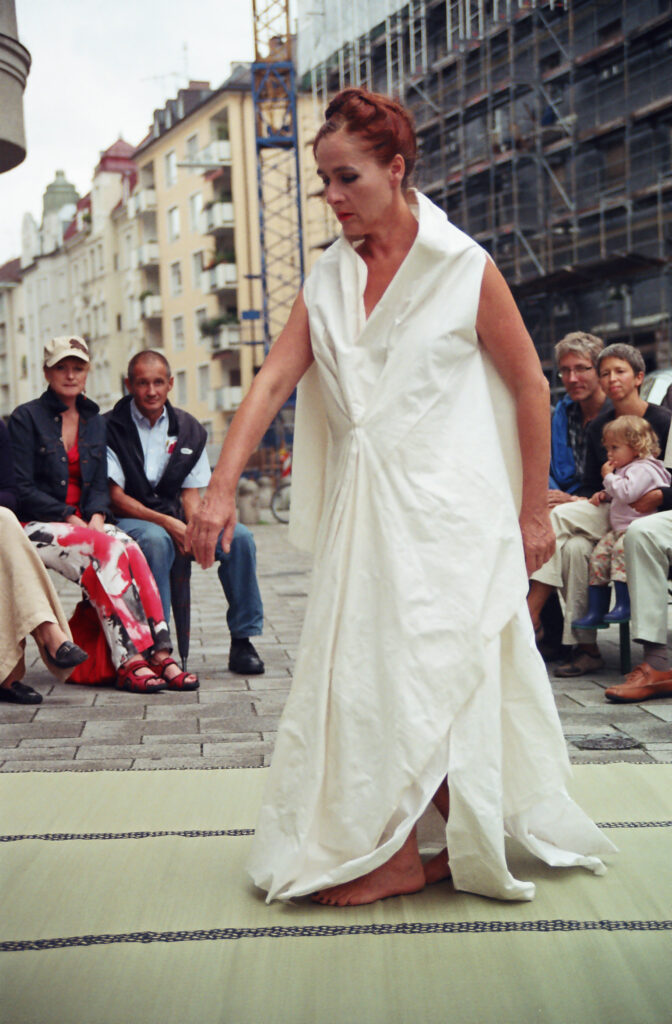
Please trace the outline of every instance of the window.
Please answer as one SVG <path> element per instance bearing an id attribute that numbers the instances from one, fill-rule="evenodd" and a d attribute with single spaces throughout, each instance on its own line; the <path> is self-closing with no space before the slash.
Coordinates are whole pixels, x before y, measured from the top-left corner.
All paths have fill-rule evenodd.
<path id="1" fill-rule="evenodd" d="M 199 191 L 189 196 L 189 223 L 190 231 L 200 233 L 200 217 L 203 206 L 202 195 Z"/>
<path id="2" fill-rule="evenodd" d="M 180 235 L 180 227 L 179 208 L 176 205 L 168 210 L 168 231 L 169 241 L 174 241 L 178 239 Z"/>
<path id="3" fill-rule="evenodd" d="M 207 435 L 207 439 L 206 443 L 210 445 L 213 441 L 214 432 L 213 429 L 213 423 L 211 420 L 202 421 L 202 426 L 205 430 Z"/>
<path id="4" fill-rule="evenodd" d="M 195 334 L 196 338 L 199 343 L 204 343 L 207 339 L 201 332 L 201 325 L 207 318 L 207 309 L 204 307 L 200 307 L 195 312 Z"/>
<path id="5" fill-rule="evenodd" d="M 117 331 L 121 332 L 122 330 L 122 315 L 117 313 L 116 318 L 116 327 Z"/>
<path id="6" fill-rule="evenodd" d="M 174 150 L 172 150 L 164 156 L 166 186 L 169 187 L 174 185 L 177 180 L 177 165 L 176 154 Z"/>
<path id="7" fill-rule="evenodd" d="M 170 265 L 170 280 L 171 294 L 175 296 L 182 294 L 182 278 L 180 261 L 176 261 Z"/>
<path id="8" fill-rule="evenodd" d="M 188 404 L 187 395 L 187 376 L 186 371 L 180 370 L 175 374 L 176 392 L 176 404 L 179 406 L 184 406 Z"/>
<path id="9" fill-rule="evenodd" d="M 101 243 L 98 247 L 98 269 L 101 274 L 104 270 L 104 258 L 103 247 Z"/>
<path id="10" fill-rule="evenodd" d="M 198 138 L 197 133 L 187 138 L 186 143 L 186 152 L 187 160 L 191 162 L 195 162 L 198 152 Z"/>
<path id="11" fill-rule="evenodd" d="M 192 264 L 193 284 L 195 288 L 200 288 L 201 276 L 203 269 L 203 251 L 192 253 Z"/>
<path id="12" fill-rule="evenodd" d="M 172 321 L 173 344 L 174 350 L 182 350 L 185 346 L 184 323 L 184 319 L 182 315 L 174 317 Z"/>
<path id="13" fill-rule="evenodd" d="M 114 253 L 113 258 L 113 267 L 114 271 L 118 271 L 119 267 L 119 257 L 118 253 Z"/>
<path id="14" fill-rule="evenodd" d="M 198 367 L 198 397 L 199 401 L 207 401 L 210 390 L 210 368 L 209 364 L 203 364 Z"/>

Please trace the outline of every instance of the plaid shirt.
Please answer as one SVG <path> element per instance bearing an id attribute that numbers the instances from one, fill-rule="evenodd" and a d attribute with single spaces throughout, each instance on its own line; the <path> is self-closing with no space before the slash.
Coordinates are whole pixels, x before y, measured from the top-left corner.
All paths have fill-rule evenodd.
<path id="1" fill-rule="evenodd" d="M 567 409 L 568 439 L 575 461 L 576 477 L 580 482 L 584 476 L 587 446 L 586 441 L 586 432 L 583 422 L 581 408 L 578 402 L 572 402 Z"/>

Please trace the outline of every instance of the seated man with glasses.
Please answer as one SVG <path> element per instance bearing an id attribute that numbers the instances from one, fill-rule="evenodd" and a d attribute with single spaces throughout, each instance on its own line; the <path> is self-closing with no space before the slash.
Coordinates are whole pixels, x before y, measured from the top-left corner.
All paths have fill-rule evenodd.
<path id="1" fill-rule="evenodd" d="M 550 507 L 573 500 L 583 494 L 581 490 L 586 458 L 586 432 L 589 424 L 599 412 L 612 406 L 600 385 L 596 365 L 604 343 L 599 337 L 583 332 L 573 332 L 561 339 L 555 346 L 555 356 L 559 379 L 567 392 L 556 405 L 552 421 L 552 437 L 548 500 Z"/>
<path id="2" fill-rule="evenodd" d="M 564 337 L 555 345 L 555 359 L 558 370 L 558 378 L 567 392 L 556 405 L 553 415 L 551 429 L 551 461 L 549 477 L 548 503 L 550 508 L 576 500 L 584 494 L 581 488 L 586 458 L 586 432 L 589 424 L 600 411 L 612 407 L 600 385 L 595 364 L 604 344 L 600 338 L 585 332 L 571 332 Z M 546 661 L 555 661 L 563 655 L 563 618 L 557 593 L 553 592 L 540 611 L 537 632 L 539 650 Z M 587 543 L 584 538 L 577 538 L 568 549 L 566 558 L 571 559 L 576 555 L 581 566 L 586 565 L 584 549 Z"/>

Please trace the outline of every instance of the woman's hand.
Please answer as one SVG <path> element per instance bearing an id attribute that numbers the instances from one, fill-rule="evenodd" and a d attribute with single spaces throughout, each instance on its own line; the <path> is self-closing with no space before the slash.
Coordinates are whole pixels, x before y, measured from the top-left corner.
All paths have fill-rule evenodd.
<path id="1" fill-rule="evenodd" d="M 555 534 L 551 525 L 548 509 L 544 509 L 533 513 L 528 513 L 523 510 L 519 520 L 523 543 L 527 573 L 529 577 L 544 565 L 551 557 L 555 550 L 556 541 Z"/>
<path id="2" fill-rule="evenodd" d="M 661 489 L 657 488 L 648 492 L 642 496 L 636 501 L 631 503 L 631 507 L 637 512 L 643 515 L 651 514 L 658 511 L 663 501 L 663 494 Z"/>
<path id="3" fill-rule="evenodd" d="M 105 517 L 100 513 L 96 513 L 91 516 L 88 524 L 89 528 L 99 532 L 104 532 L 105 521 Z"/>
<path id="4" fill-rule="evenodd" d="M 87 525 L 85 521 L 78 516 L 73 514 L 65 518 L 65 522 L 73 526 L 80 527 L 86 527 Z"/>
<path id="5" fill-rule="evenodd" d="M 222 533 L 221 545 L 224 551 L 229 552 L 236 521 L 235 497 L 231 494 L 210 489 L 202 500 L 198 509 L 194 514 L 187 527 L 185 542 L 186 550 L 192 552 L 196 560 L 203 568 L 207 568 L 213 564 L 218 536 Z"/>

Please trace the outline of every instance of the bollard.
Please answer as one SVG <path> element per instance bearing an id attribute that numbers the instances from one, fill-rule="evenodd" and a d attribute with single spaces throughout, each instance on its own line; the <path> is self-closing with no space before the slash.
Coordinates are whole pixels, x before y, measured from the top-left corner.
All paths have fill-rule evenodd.
<path id="1" fill-rule="evenodd" d="M 254 481 L 247 479 L 241 479 L 238 486 L 237 495 L 237 503 L 239 519 L 242 524 L 247 525 L 253 525 L 259 523 L 259 489 L 257 485 Z"/>
<path id="2" fill-rule="evenodd" d="M 267 476 L 260 476 L 258 481 L 259 487 L 259 508 L 261 509 L 270 508 L 271 500 L 274 488 L 272 478 Z"/>

